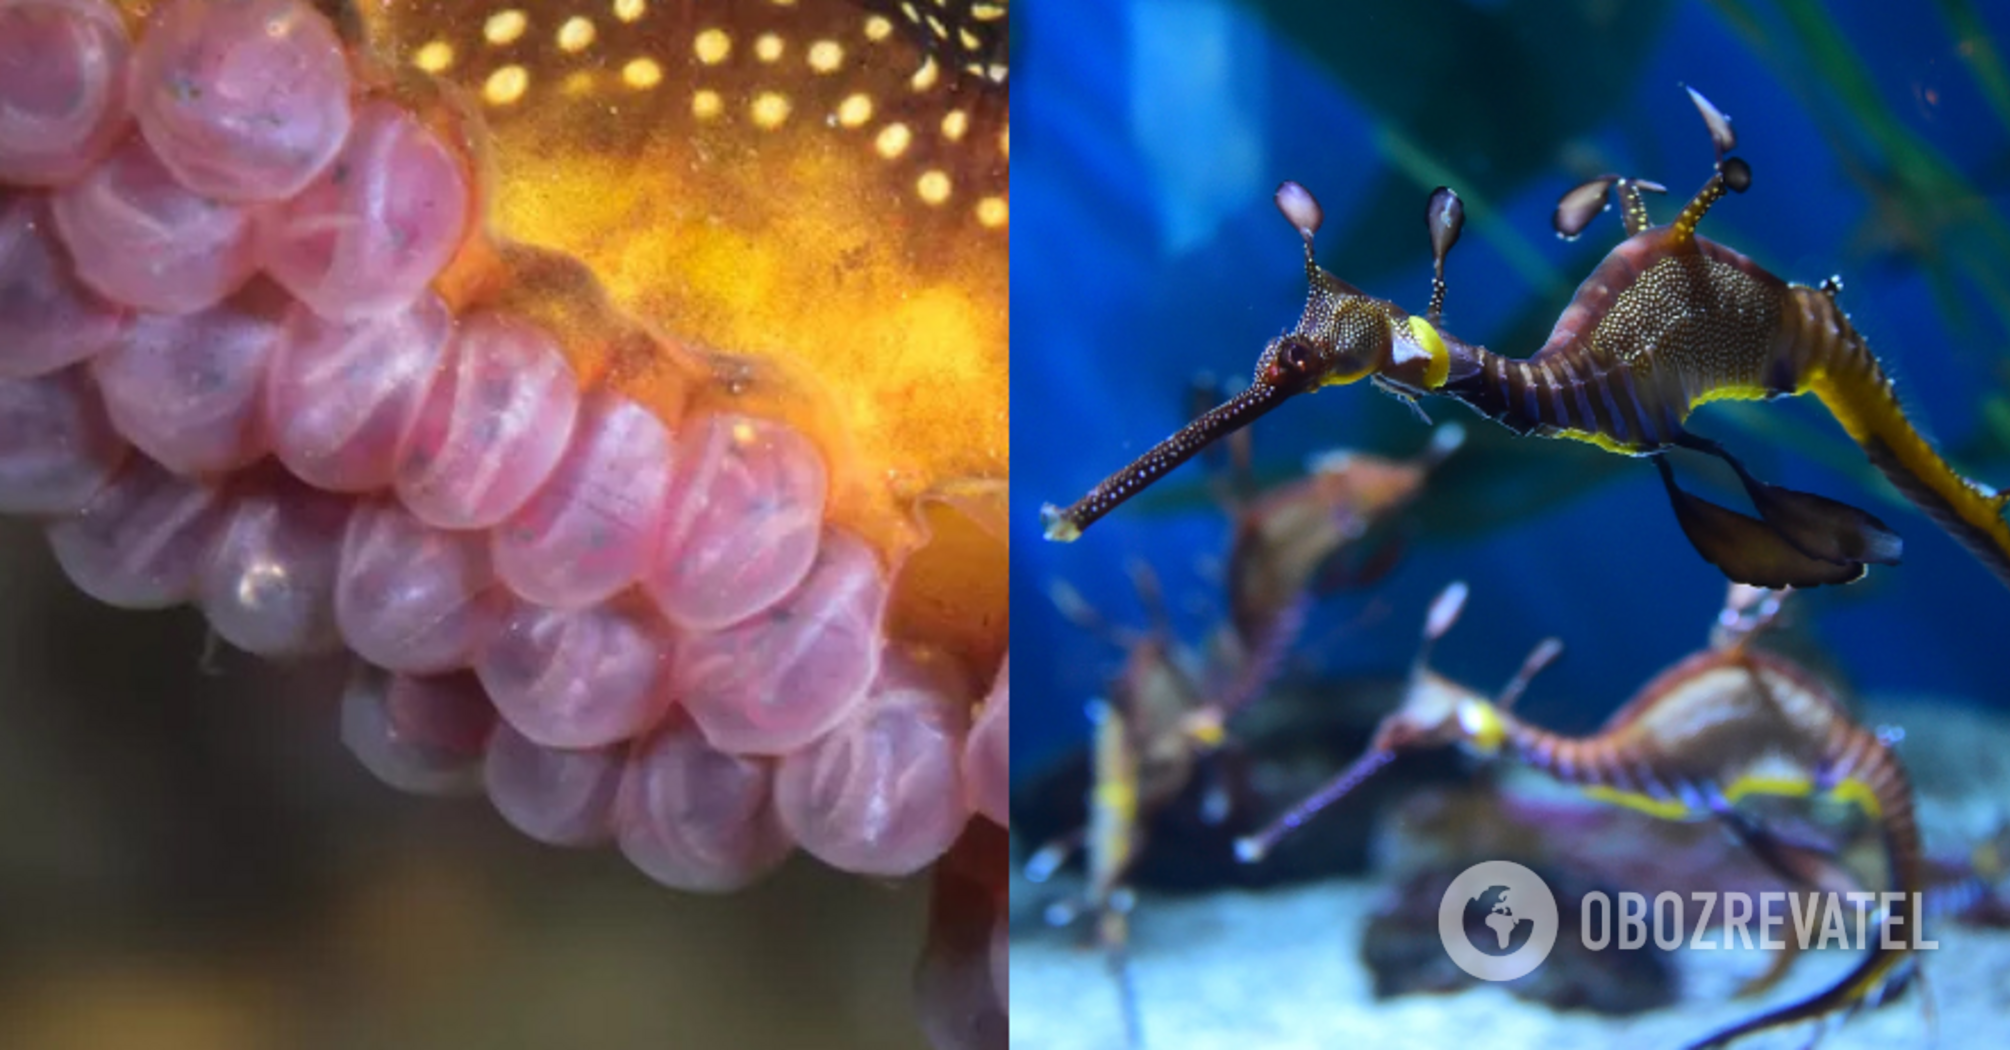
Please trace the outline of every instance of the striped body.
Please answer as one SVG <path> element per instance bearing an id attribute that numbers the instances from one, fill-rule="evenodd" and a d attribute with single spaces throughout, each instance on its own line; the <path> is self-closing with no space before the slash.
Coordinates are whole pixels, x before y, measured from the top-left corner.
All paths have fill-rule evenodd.
<path id="1" fill-rule="evenodd" d="M 1708 818 L 1748 795 L 1802 796 L 1826 794 L 1855 804 L 1880 825 L 1890 867 L 1888 891 L 1915 894 L 1925 889 L 1924 865 L 1909 781 L 1898 759 L 1876 735 L 1850 719 L 1829 691 L 1789 662 L 1764 653 L 1736 647 L 1699 653 L 1668 669 L 1642 689 L 1593 736 L 1573 739 L 1533 726 L 1491 706 L 1463 719 L 1471 738 L 1483 745 L 1493 742 L 1527 764 L 1586 790 L 1586 794 L 1669 820 Z M 1910 930 L 1890 934 L 1899 947 L 1888 948 L 1881 933 L 1862 962 L 1830 989 L 1722 1031 L 1697 1045 L 1720 1046 L 1739 1036 L 1824 1015 L 1869 1000 L 1910 955 Z"/>
<path id="2" fill-rule="evenodd" d="M 1637 234 L 1615 249 L 1581 286 L 1543 347 L 1527 360 L 1509 359 L 1481 348 L 1454 344 L 1449 380 L 1437 391 L 1457 398 L 1517 431 L 1582 440 L 1616 451 L 1639 455 L 1673 444 L 1692 408 L 1711 400 L 1764 398 L 1795 392 L 1806 347 L 1782 338 L 1783 304 L 1806 288 L 1792 288 L 1738 253 L 1699 237 L 1680 245 L 1671 243 L 1669 226 Z"/>
<path id="3" fill-rule="evenodd" d="M 1829 793 L 1858 805 L 1871 818 L 1885 822 L 1892 838 L 1894 874 L 1910 888 L 1919 882 L 1920 855 L 1907 780 L 1895 757 L 1872 733 L 1850 720 L 1827 690 L 1791 663 L 1761 652 L 1732 649 L 1701 652 L 1677 664 L 1649 683 L 1593 737 L 1567 738 L 1500 712 L 1502 745 L 1523 762 L 1597 796 L 1668 820 L 1711 817 L 1717 804 L 1753 795 L 1804 796 Z"/>
<path id="4" fill-rule="evenodd" d="M 1717 399 L 1761 399 L 1813 392 L 1893 485 L 2009 585 L 2010 531 L 2002 517 L 2009 498 L 1958 475 L 1907 420 L 1888 376 L 1827 289 L 1786 283 L 1731 249 L 1699 237 L 1680 239 L 1671 225 L 1642 231 L 1616 247 L 1581 286 L 1541 350 L 1520 361 L 1445 336 L 1450 362 L 1447 379 L 1433 391 L 1453 397 L 1520 433 L 1576 439 L 1622 454 L 1641 455 L 1664 450 L 1684 438 L 1683 423 L 1696 407 Z"/>

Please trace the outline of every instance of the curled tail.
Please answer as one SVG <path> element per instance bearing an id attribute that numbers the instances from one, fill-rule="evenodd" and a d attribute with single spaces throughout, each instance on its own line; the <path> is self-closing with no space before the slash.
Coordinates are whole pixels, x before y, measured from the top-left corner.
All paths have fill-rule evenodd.
<path id="1" fill-rule="evenodd" d="M 1845 977 L 1826 991 L 1734 1025 L 1689 1046 L 1686 1050 L 1721 1050 L 1748 1036 L 1794 1024 L 1817 1020 L 1838 1012 L 1846 1014 L 1863 1005 L 1875 1005 L 1886 992 L 1894 992 L 1911 978 L 1916 962 L 1905 949 L 1875 948 Z"/>
<path id="2" fill-rule="evenodd" d="M 1864 807 L 1880 823 L 1890 868 L 1890 890 L 1905 894 L 1899 916 L 1881 911 L 1866 955 L 1848 974 L 1821 992 L 1733 1025 L 1691 1045 L 1687 1050 L 1717 1050 L 1749 1035 L 1837 1015 L 1847 1016 L 1858 1009 L 1877 1005 L 1899 992 L 1917 976 L 1918 959 L 1912 947 L 1922 933 L 1912 928 L 1926 909 L 1919 896 L 1924 886 L 1924 864 L 1908 776 L 1890 748 L 1863 727 L 1842 722 L 1832 728 L 1824 746 L 1827 777 L 1838 791 L 1853 785 L 1865 790 Z"/>
<path id="3" fill-rule="evenodd" d="M 1986 565 L 2005 584 L 2010 586 L 2010 528 L 2002 515 L 2010 497 L 1959 475 L 1931 446 L 1905 416 L 1891 384 L 1872 353 L 1825 289 L 1795 286 L 1789 321 L 1800 323 L 1796 341 L 1803 365 L 1797 392 L 1813 392 L 1885 476 L 1903 494 Z"/>

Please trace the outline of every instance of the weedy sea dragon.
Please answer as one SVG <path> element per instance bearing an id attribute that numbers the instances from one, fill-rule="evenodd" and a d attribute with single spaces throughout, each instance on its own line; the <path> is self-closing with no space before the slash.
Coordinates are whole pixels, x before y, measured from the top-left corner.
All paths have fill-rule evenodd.
<path id="1" fill-rule="evenodd" d="M 1088 705 L 1093 734 L 1088 825 L 1041 846 L 1026 865 L 1029 880 L 1043 883 L 1078 851 L 1087 854 L 1087 885 L 1079 898 L 1051 906 L 1048 920 L 1059 926 L 1087 914 L 1118 990 L 1128 1046 L 1142 1046 L 1142 1023 L 1128 966 L 1129 879 L 1153 815 L 1179 798 L 1198 774 L 1212 776 L 1203 800 L 1203 818 L 1217 824 L 1229 817 L 1229 794 L 1216 756 L 1229 742 L 1225 723 L 1267 692 L 1301 633 L 1309 606 L 1320 593 L 1365 582 L 1389 568 L 1397 552 L 1392 541 L 1359 565 L 1338 561 L 1414 501 L 1435 468 L 1464 441 L 1461 428 L 1446 424 L 1419 454 L 1405 461 L 1333 451 L 1313 459 L 1308 476 L 1260 493 L 1254 489 L 1246 433 L 1231 438 L 1229 462 L 1212 477 L 1217 501 L 1233 525 L 1226 577 L 1228 614 L 1204 653 L 1187 650 L 1177 642 L 1157 577 L 1139 562 L 1130 566 L 1131 578 L 1152 625 L 1144 632 L 1113 625 L 1064 583 L 1051 588 L 1053 602 L 1068 620 L 1126 653 L 1124 664 L 1105 697 Z"/>
<path id="2" fill-rule="evenodd" d="M 1078 851 L 1087 857 L 1087 883 L 1079 897 L 1049 906 L 1048 922 L 1066 926 L 1084 913 L 1092 918 L 1094 940 L 1117 987 L 1127 1046 L 1142 1046 L 1142 1024 L 1128 962 L 1129 916 L 1135 900 L 1127 881 L 1144 842 L 1144 827 L 1149 818 L 1184 792 L 1204 759 L 1223 744 L 1226 710 L 1208 698 L 1197 655 L 1183 648 L 1173 633 L 1155 576 L 1139 562 L 1129 571 L 1153 625 L 1149 631 L 1129 631 L 1110 624 L 1066 584 L 1056 584 L 1050 593 L 1063 616 L 1125 652 L 1125 663 L 1110 686 L 1109 695 L 1087 705 L 1092 731 L 1088 824 L 1039 847 L 1025 868 L 1029 881 L 1044 882 Z M 1224 810 L 1222 789 L 1217 784 L 1209 790 L 1209 809 Z M 1261 692 L 1260 687 L 1245 690 L 1245 697 Z"/>
<path id="3" fill-rule="evenodd" d="M 1909 779 L 1883 737 L 1851 720 L 1831 691 L 1798 665 L 1749 644 L 1778 614 L 1780 595 L 1734 584 L 1710 646 L 1661 672 L 1589 737 L 1567 737 L 1530 724 L 1513 715 L 1510 707 L 1531 679 L 1562 647 L 1551 638 L 1537 648 L 1499 699 L 1488 698 L 1437 674 L 1426 664 L 1431 644 L 1454 623 L 1467 594 L 1464 584 L 1453 584 L 1434 602 L 1403 705 L 1381 722 L 1367 752 L 1346 770 L 1264 829 L 1238 842 L 1238 853 L 1246 862 L 1259 860 L 1292 830 L 1337 801 L 1403 752 L 1456 744 L 1485 757 L 1504 754 L 1598 798 L 1669 820 L 1718 819 L 1763 862 L 1799 889 L 1833 889 L 1837 881 L 1825 858 L 1775 833 L 1736 805 L 1743 797 L 1828 795 L 1858 807 L 1879 826 L 1888 863 L 1888 891 L 1907 894 L 1911 915 L 1879 912 L 1866 957 L 1828 989 L 1720 1031 L 1692 1045 L 1691 1050 L 1720 1047 L 1757 1032 L 1853 1012 L 1893 995 L 1918 973 L 1909 926 L 1919 923 L 1926 880 Z"/>
<path id="4" fill-rule="evenodd" d="M 1323 211 L 1306 189 L 1288 181 L 1276 192 L 1277 207 L 1301 234 L 1310 292 L 1298 325 L 1266 346 L 1251 386 L 1165 440 L 1065 509 L 1043 508 L 1047 538 L 1065 542 L 1211 443 L 1257 419 L 1293 396 L 1364 379 L 1407 401 L 1429 393 L 1450 397 L 1519 433 L 1576 439 L 1622 454 L 1653 457 L 1684 533 L 1702 556 L 1734 581 L 1765 587 L 1804 587 L 1857 580 L 1871 563 L 1896 564 L 1900 539 L 1872 515 L 1838 501 L 1761 482 L 1724 448 L 1683 428 L 1693 409 L 1715 399 L 1762 399 L 1812 392 L 1899 490 L 2010 585 L 2010 531 L 2001 514 L 2009 498 L 1956 474 L 1909 422 L 1878 360 L 1837 304 L 1838 281 L 1814 287 L 1786 283 L 1741 254 L 1696 234 L 1699 221 L 1720 197 L 1750 187 L 1750 166 L 1727 153 L 1737 144 L 1730 120 L 1691 88 L 1718 152 L 1714 173 L 1671 224 L 1651 227 L 1642 192 L 1663 192 L 1657 184 L 1618 176 L 1600 177 L 1566 194 L 1554 215 L 1558 233 L 1575 237 L 1616 195 L 1628 235 L 1584 281 L 1543 347 L 1527 360 L 1510 359 L 1441 330 L 1445 259 L 1463 224 L 1463 205 L 1449 188 L 1434 191 L 1427 208 L 1435 271 L 1430 308 L 1422 318 L 1361 292 L 1318 267 L 1312 249 Z M 1674 447 L 1710 454 L 1731 465 L 1759 514 L 1757 519 L 1692 495 L 1677 486 L 1665 452 Z"/>

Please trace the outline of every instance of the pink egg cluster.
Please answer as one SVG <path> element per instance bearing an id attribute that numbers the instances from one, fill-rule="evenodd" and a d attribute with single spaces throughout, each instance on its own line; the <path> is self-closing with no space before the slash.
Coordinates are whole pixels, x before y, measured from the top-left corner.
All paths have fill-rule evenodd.
<path id="1" fill-rule="evenodd" d="M 952 658 L 887 641 L 888 572 L 864 541 L 826 523 L 827 465 L 813 441 L 778 420 L 716 413 L 669 422 L 615 391 L 582 387 L 554 333 L 504 311 L 455 316 L 431 288 L 473 223 L 471 176 L 457 153 L 420 119 L 352 83 L 348 52 L 331 23 L 304 0 L 173 0 L 135 37 L 107 0 L 0 0 L 0 512 L 41 516 L 61 566 L 91 596 L 134 609 L 196 603 L 228 643 L 271 658 L 348 650 L 358 666 L 340 713 L 345 744 L 387 784 L 422 793 L 482 789 L 507 821 L 546 843 L 615 845 L 643 871 L 670 886 L 709 891 L 743 886 L 800 848 L 839 868 L 883 877 L 914 872 L 941 856 L 977 812 L 1002 824 L 1009 713 L 1003 673 L 990 693 Z"/>

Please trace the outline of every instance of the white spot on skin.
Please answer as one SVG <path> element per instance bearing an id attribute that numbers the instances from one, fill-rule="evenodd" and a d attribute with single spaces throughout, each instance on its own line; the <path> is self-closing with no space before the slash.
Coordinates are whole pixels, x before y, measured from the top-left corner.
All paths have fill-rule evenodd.
<path id="1" fill-rule="evenodd" d="M 1405 337 L 1392 340 L 1392 364 L 1403 365 L 1419 361 L 1429 362 L 1431 356 L 1430 352 L 1414 341 Z"/>
<path id="2" fill-rule="evenodd" d="M 1462 729 L 1468 736 L 1477 737 L 1485 727 L 1485 721 L 1480 704 L 1470 701 L 1460 702 L 1458 709 L 1458 719 Z"/>

